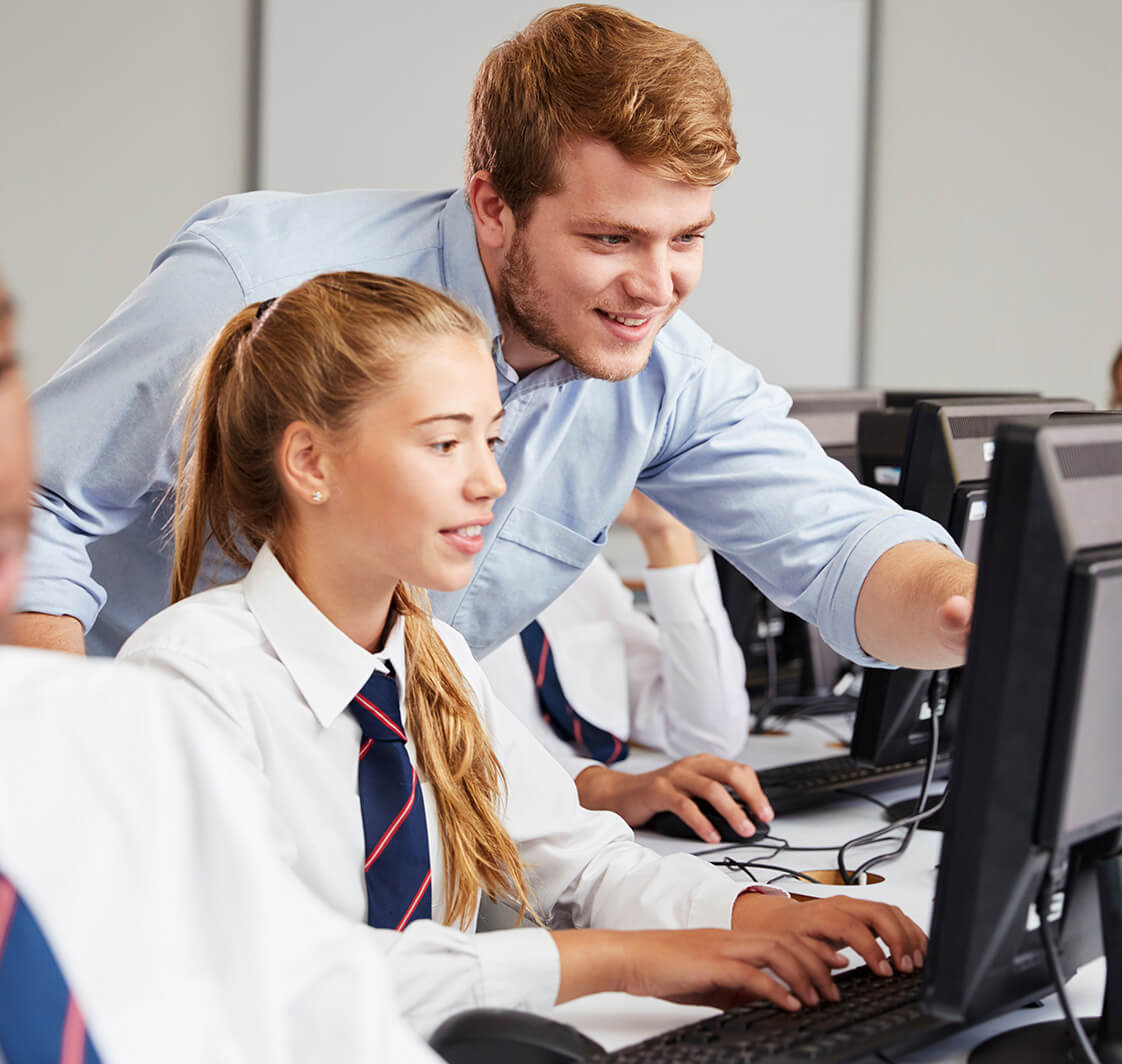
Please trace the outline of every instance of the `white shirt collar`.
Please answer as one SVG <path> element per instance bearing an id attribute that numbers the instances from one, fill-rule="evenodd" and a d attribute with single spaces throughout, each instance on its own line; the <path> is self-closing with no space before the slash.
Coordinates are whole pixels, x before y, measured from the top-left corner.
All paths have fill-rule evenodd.
<path id="1" fill-rule="evenodd" d="M 349 638 L 314 605 L 288 575 L 268 546 L 263 545 L 244 581 L 245 600 L 264 634 L 321 725 L 328 728 L 347 707 L 375 670 L 386 672 L 391 665 L 402 697 L 401 685 L 405 670 L 404 624 L 401 617 L 396 618 L 382 651 L 373 655 Z"/>

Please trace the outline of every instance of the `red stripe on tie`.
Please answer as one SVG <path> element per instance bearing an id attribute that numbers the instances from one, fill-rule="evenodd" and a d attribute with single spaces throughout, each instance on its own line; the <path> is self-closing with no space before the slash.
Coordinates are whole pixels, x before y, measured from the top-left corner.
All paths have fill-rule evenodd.
<path id="1" fill-rule="evenodd" d="M 373 739 L 367 739 L 360 749 L 359 758 L 360 762 L 364 758 L 373 744 Z"/>
<path id="2" fill-rule="evenodd" d="M 617 759 L 620 754 L 622 749 L 622 745 L 618 737 L 613 734 L 612 737 L 614 746 L 612 753 L 605 762 L 605 765 L 610 765 Z"/>
<path id="3" fill-rule="evenodd" d="M 544 683 L 549 647 L 549 642 L 543 631 L 543 644 L 540 656 L 535 682 L 536 687 L 540 689 Z"/>
<path id="4" fill-rule="evenodd" d="M 370 712 L 401 739 L 406 741 L 406 735 L 400 726 L 399 726 L 387 716 L 381 710 L 360 694 L 355 696 L 356 701 Z"/>
<path id="5" fill-rule="evenodd" d="M 363 871 L 367 871 L 378 858 L 409 814 L 414 805 L 417 786 L 417 776 L 415 767 L 413 768 L 411 793 L 405 805 L 389 826 L 366 860 Z"/>
<path id="6" fill-rule="evenodd" d="M 85 1038 L 86 1030 L 84 1020 L 72 994 L 69 998 L 62 1036 L 59 1064 L 82 1064 L 85 1057 Z"/>
<path id="7" fill-rule="evenodd" d="M 413 914 L 425 892 L 431 884 L 431 868 L 426 875 L 419 889 L 406 912 L 397 926 L 395 930 L 400 931 L 404 928 Z"/>
<path id="8" fill-rule="evenodd" d="M 4 877 L 0 876 L 0 960 L 2 960 L 8 934 L 17 904 L 17 897 L 15 889 L 9 880 Z"/>

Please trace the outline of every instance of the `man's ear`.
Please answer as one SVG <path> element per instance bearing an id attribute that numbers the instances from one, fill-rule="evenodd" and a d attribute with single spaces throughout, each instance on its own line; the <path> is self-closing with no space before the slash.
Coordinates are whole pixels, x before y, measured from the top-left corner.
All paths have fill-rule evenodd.
<path id="1" fill-rule="evenodd" d="M 508 248 L 516 227 L 513 213 L 499 192 L 489 171 L 481 170 L 473 174 L 468 185 L 468 198 L 474 217 L 477 239 L 481 246 L 493 252 L 503 252 Z"/>
<path id="2" fill-rule="evenodd" d="M 310 503 L 321 503 L 327 500 L 330 493 L 331 462 L 321 430 L 304 421 L 295 421 L 288 425 L 283 434 L 277 450 L 278 476 L 287 496 Z"/>

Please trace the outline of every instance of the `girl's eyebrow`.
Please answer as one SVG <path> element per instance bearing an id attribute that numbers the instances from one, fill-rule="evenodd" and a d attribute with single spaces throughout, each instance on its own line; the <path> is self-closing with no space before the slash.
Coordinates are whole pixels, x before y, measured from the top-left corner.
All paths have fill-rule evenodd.
<path id="1" fill-rule="evenodd" d="M 462 412 L 455 413 L 446 413 L 438 414 L 418 420 L 415 425 L 419 426 L 438 421 L 450 420 L 459 422 L 468 423 L 474 422 L 474 417 L 470 414 Z M 497 413 L 491 418 L 490 423 L 493 423 L 504 416 L 505 410 L 500 407 Z"/>

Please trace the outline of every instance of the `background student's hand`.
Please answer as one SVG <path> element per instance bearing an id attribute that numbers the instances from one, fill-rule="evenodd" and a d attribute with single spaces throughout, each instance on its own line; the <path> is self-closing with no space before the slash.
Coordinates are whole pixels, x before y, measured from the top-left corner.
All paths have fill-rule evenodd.
<path id="1" fill-rule="evenodd" d="M 670 567 L 697 563 L 699 559 L 693 535 L 689 529 L 656 503 L 637 490 L 633 490 L 616 521 L 629 528 L 638 535 L 646 553 L 649 566 L 653 568 Z"/>
<path id="2" fill-rule="evenodd" d="M 741 930 L 771 929 L 810 936 L 833 948 L 852 947 L 877 974 L 889 975 L 893 970 L 876 938 L 884 942 L 898 970 L 908 972 L 922 966 L 927 948 L 927 935 L 896 906 L 842 895 L 802 901 L 764 894 L 742 894 L 734 904 L 732 926 Z"/>
<path id="3" fill-rule="evenodd" d="M 591 993 L 612 990 L 684 1003 L 726 1008 L 763 998 L 788 1011 L 840 997 L 830 969 L 844 967 L 845 959 L 819 939 L 783 932 L 746 932 L 712 929 L 695 930 L 618 932 L 595 930 L 560 931 L 552 933 L 561 957 L 561 982 L 557 1003 Z"/>
<path id="4" fill-rule="evenodd" d="M 587 808 L 611 810 L 619 814 L 631 826 L 640 826 L 657 812 L 668 810 L 678 815 L 706 842 L 720 842 L 719 835 L 692 799 L 696 796 L 707 801 L 737 830 L 749 838 L 755 829 L 725 788 L 725 784 L 732 786 L 753 812 L 763 821 L 770 821 L 774 815 L 753 769 L 745 765 L 707 754 L 689 756 L 650 773 L 632 774 L 600 766 L 590 766 L 575 778 L 581 804 Z"/>

